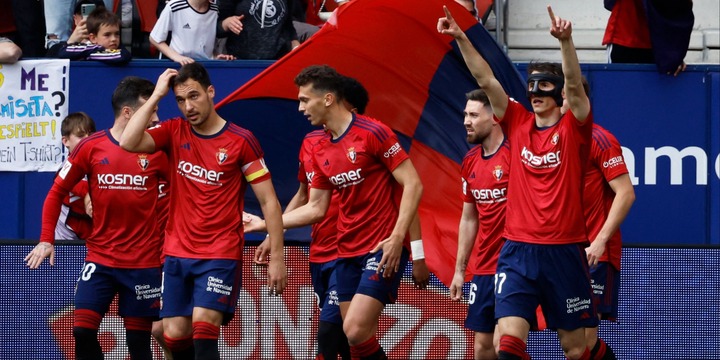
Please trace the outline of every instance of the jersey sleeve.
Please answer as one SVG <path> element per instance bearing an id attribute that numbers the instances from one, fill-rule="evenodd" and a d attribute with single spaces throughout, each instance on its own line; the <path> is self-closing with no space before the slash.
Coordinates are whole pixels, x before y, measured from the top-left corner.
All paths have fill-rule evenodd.
<path id="1" fill-rule="evenodd" d="M 58 173 L 50 190 L 43 204 L 40 241 L 45 242 L 54 243 L 54 238 L 55 230 L 61 210 L 63 200 L 75 185 L 82 181 L 87 172 L 83 162 L 83 155 L 87 153 L 87 147 L 80 143 L 76 152 L 74 151 Z"/>
<path id="2" fill-rule="evenodd" d="M 246 181 L 251 184 L 255 184 L 270 179 L 270 172 L 266 165 L 263 157 L 264 155 L 259 143 L 253 134 L 248 131 L 241 143 L 240 160 L 242 171 Z"/>
<path id="3" fill-rule="evenodd" d="M 163 150 L 167 153 L 172 141 L 172 133 L 174 128 L 183 120 L 179 118 L 174 118 L 163 122 L 147 130 L 147 131 L 153 139 L 155 143 L 155 151 Z"/>
<path id="4" fill-rule="evenodd" d="M 303 141 L 298 157 L 298 164 L 299 162 L 297 177 L 298 181 L 302 184 L 308 184 L 308 180 L 306 174 L 308 170 L 312 171 L 312 166 L 308 169 L 306 167 L 306 161 L 308 161 L 308 165 L 312 165 L 312 163 L 309 148 L 309 141 L 307 136 Z"/>
<path id="5" fill-rule="evenodd" d="M 493 120 L 501 125 L 503 131 L 508 132 L 513 128 L 518 121 L 522 121 L 524 116 L 528 111 L 518 102 L 512 98 L 508 97 L 508 101 L 505 113 L 502 119 L 497 118 L 493 113 Z"/>
<path id="6" fill-rule="evenodd" d="M 313 170 L 312 182 L 311 187 L 319 189 L 330 190 L 334 189 L 334 185 L 330 182 L 329 178 L 324 175 L 319 167 L 319 163 L 316 158 L 314 154 L 311 155 L 312 159 Z"/>
<path id="7" fill-rule="evenodd" d="M 376 136 L 371 136 L 371 138 L 375 140 L 367 142 L 373 147 L 369 150 L 374 153 L 379 160 L 392 172 L 405 160 L 410 158 L 401 146 L 397 137 L 386 125 L 382 124 L 381 123 L 380 130 Z"/>
<path id="8" fill-rule="evenodd" d="M 149 37 L 156 42 L 167 42 L 168 34 L 170 30 L 170 15 L 172 11 L 171 6 L 166 6 L 161 13 L 151 32 L 150 33 Z"/>
<path id="9" fill-rule="evenodd" d="M 591 151 L 591 157 L 601 171 L 606 181 L 609 182 L 617 177 L 628 173 L 627 167 L 623 156 L 621 146 L 615 137 L 607 131 L 593 131 L 593 143 Z"/>
<path id="10" fill-rule="evenodd" d="M 467 179 L 469 178 L 469 174 L 471 165 L 470 157 L 465 157 L 462 164 L 461 170 L 462 192 L 462 196 L 463 202 L 468 203 L 473 203 L 474 200 L 468 188 L 469 187 Z"/>

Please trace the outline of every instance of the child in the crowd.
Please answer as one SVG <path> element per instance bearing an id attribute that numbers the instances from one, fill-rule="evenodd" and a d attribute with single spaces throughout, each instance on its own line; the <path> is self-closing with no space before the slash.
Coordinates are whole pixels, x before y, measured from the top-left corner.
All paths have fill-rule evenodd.
<path id="1" fill-rule="evenodd" d="M 75 17 L 76 27 L 67 43 L 60 43 L 50 48 L 48 52 L 48 57 L 64 58 L 72 60 L 95 60 L 114 65 L 124 65 L 132 59 L 129 51 L 120 45 L 120 18 L 103 7 L 98 7 L 85 19 Z"/>

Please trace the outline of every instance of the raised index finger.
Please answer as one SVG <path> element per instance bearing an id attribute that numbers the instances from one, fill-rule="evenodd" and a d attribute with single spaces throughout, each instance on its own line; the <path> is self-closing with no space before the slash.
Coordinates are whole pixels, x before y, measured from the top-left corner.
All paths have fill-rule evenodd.
<path id="1" fill-rule="evenodd" d="M 556 19 L 556 18 L 552 9 L 550 5 L 547 6 L 548 13 L 550 17 L 552 23 L 554 24 Z"/>
<path id="2" fill-rule="evenodd" d="M 444 4 L 443 9 L 444 11 L 447 19 L 450 20 L 452 20 L 453 19 L 451 14 L 448 8 Z"/>

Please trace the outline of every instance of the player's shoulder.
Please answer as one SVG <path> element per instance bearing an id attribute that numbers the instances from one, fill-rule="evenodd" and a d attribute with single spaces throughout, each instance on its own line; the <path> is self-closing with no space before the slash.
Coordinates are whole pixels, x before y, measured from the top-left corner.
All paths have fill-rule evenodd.
<path id="1" fill-rule="evenodd" d="M 319 129 L 310 132 L 306 134 L 303 140 L 303 145 L 311 147 L 321 143 L 326 139 L 330 139 L 327 133 L 324 129 Z"/>
<path id="2" fill-rule="evenodd" d="M 466 154 L 464 158 L 464 161 L 469 161 L 474 159 L 477 157 L 482 155 L 482 145 L 478 144 L 470 149 Z"/>
<path id="3" fill-rule="evenodd" d="M 353 128 L 357 131 L 365 133 L 366 136 L 371 136 L 377 138 L 381 142 L 383 142 L 389 137 L 393 134 L 390 127 L 376 119 L 367 116 L 361 115 L 356 115 L 353 124 Z"/>
<path id="4" fill-rule="evenodd" d="M 106 132 L 108 130 L 100 130 L 88 136 L 80 141 L 74 150 L 74 154 L 82 150 L 81 149 L 85 150 L 91 148 L 100 142 L 104 141 L 108 139 Z"/>
<path id="5" fill-rule="evenodd" d="M 619 143 L 615 136 L 612 133 L 601 126 L 593 122 L 592 135 L 592 139 L 593 143 L 602 150 L 604 150 L 613 146 L 619 146 Z"/>

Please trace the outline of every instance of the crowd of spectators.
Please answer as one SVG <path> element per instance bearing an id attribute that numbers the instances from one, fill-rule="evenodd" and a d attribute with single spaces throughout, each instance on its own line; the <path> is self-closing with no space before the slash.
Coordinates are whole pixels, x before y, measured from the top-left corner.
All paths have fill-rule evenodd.
<path id="1" fill-rule="evenodd" d="M 130 58 L 165 58 L 183 64 L 199 60 L 223 60 L 246 59 L 276 60 L 291 51 L 319 30 L 324 21 L 311 17 L 311 23 L 306 22 L 307 14 L 327 13 L 337 6 L 334 0 L 326 1 L 331 4 L 320 6 L 311 0 L 75 0 L 0 0 L 0 8 L 11 10 L 0 12 L 0 63 L 14 63 L 20 58 L 68 58 L 72 60 L 97 60 L 112 64 L 125 64 Z M 101 35 L 96 32 L 100 30 L 114 30 L 106 34 L 105 47 Z M 83 9 L 94 9 L 83 14 Z M 117 41 L 109 39 L 117 36 Z"/>

